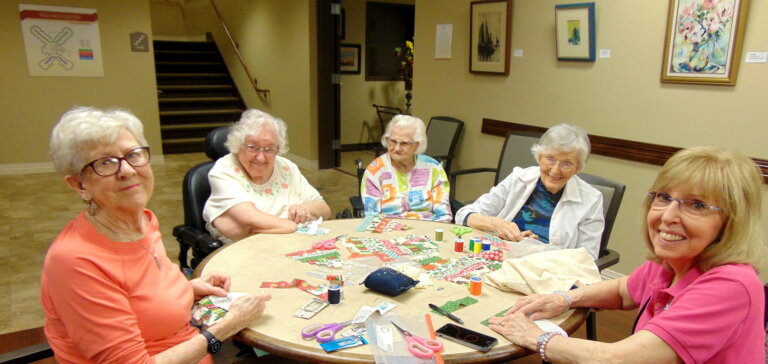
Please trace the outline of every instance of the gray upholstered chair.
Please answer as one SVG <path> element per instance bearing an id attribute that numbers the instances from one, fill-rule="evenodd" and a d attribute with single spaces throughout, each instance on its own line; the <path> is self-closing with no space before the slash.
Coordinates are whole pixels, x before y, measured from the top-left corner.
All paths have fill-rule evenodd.
<path id="1" fill-rule="evenodd" d="M 455 148 L 464 126 L 464 122 L 456 118 L 445 116 L 436 116 L 431 118 L 426 130 L 427 138 L 427 148 L 424 153 L 440 162 L 446 172 L 450 171 L 452 162 L 455 156 Z"/>

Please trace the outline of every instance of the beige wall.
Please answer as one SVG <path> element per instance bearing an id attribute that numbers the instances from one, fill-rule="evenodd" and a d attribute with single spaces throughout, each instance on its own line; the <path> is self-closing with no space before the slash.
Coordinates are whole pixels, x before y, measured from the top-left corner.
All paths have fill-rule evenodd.
<path id="1" fill-rule="evenodd" d="M 130 32 L 139 31 L 152 35 L 148 1 L 120 0 L 108 1 L 86 0 L 26 0 L 0 2 L 0 33 L 4 35 L 0 52 L 0 87 L 3 95 L 0 99 L 0 107 L 3 111 L 0 123 L 4 142 L 0 144 L 0 167 L 42 163 L 48 163 L 47 148 L 51 128 L 62 114 L 74 105 L 96 106 L 105 108 L 118 106 L 132 110 L 144 123 L 146 137 L 156 156 L 162 154 L 159 125 L 158 107 L 153 54 L 149 52 L 131 52 L 129 38 Z M 104 77 L 89 78 L 81 77 L 30 77 L 28 72 L 18 9 L 18 3 L 89 8 L 97 9 L 103 59 Z"/>
<path id="2" fill-rule="evenodd" d="M 523 49 L 523 57 L 512 57 L 509 77 L 473 75 L 468 72 L 470 0 L 416 0 L 415 52 L 422 55 L 415 63 L 414 84 L 415 93 L 414 114 L 425 119 L 438 114 L 453 116 L 466 121 L 466 128 L 458 149 L 459 155 L 456 168 L 495 166 L 503 140 L 480 132 L 483 117 L 547 127 L 563 122 L 579 125 L 592 134 L 680 147 L 711 145 L 737 149 L 752 157 L 768 159 L 766 122 L 768 107 L 765 94 L 768 89 L 768 63 L 741 63 L 736 87 L 663 84 L 659 82 L 668 4 L 666 0 L 634 1 L 620 0 L 596 1 L 596 49 L 611 49 L 611 57 L 591 63 L 557 61 L 555 56 L 554 5 L 564 1 L 544 0 L 513 0 L 512 49 Z M 621 262 L 611 269 L 626 274 L 643 262 L 645 254 L 639 231 L 641 222 L 640 204 L 659 167 L 594 155 L 584 171 L 617 180 L 628 186 L 609 246 L 621 252 Z M 764 51 L 768 40 L 768 2 L 752 1 L 750 8 L 743 51 Z M 452 60 L 434 60 L 436 24 L 453 24 Z M 490 187 L 490 179 L 458 182 L 463 197 L 473 197 Z M 768 212 L 768 198 L 764 198 L 763 210 Z M 626 15 L 631 2 L 633 16 Z M 765 225 L 768 229 L 768 218 L 764 216 Z"/>
<path id="3" fill-rule="evenodd" d="M 239 44 L 240 51 L 253 77 L 258 80 L 258 87 L 270 90 L 270 98 L 266 101 L 259 98 L 251 86 L 225 34 L 217 22 L 209 1 L 190 1 L 184 4 L 184 12 L 187 35 L 194 36 L 212 32 L 227 65 L 248 107 L 261 109 L 283 119 L 287 123 L 290 153 L 316 165 L 318 157 L 316 91 L 316 56 L 314 51 L 316 39 L 314 2 L 273 0 L 247 1 L 219 0 L 216 4 L 226 23 L 234 40 Z"/>
<path id="4" fill-rule="evenodd" d="M 361 74 L 342 74 L 341 103 L 341 144 L 352 144 L 372 142 L 378 142 L 381 134 L 379 119 L 372 105 L 377 104 L 396 107 L 405 109 L 404 81 L 365 81 L 365 44 L 366 0 L 344 0 L 344 6 L 346 13 L 346 35 L 341 44 L 356 44 L 361 46 Z M 402 3 L 405 1 L 389 1 Z M 412 0 L 408 3 L 413 4 Z"/>
<path id="5" fill-rule="evenodd" d="M 186 38 L 187 34 L 184 22 L 183 8 L 181 2 L 171 2 L 164 0 L 149 0 L 151 15 L 152 34 L 156 39 L 160 37 L 168 39 L 179 38 Z"/>

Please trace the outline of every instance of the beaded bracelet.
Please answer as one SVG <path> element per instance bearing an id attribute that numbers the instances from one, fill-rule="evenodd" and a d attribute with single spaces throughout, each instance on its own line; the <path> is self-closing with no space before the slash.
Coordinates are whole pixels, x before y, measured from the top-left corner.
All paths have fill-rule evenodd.
<path id="1" fill-rule="evenodd" d="M 572 304 L 572 300 L 569 295 L 565 292 L 561 291 L 557 290 L 559 291 L 553 291 L 552 294 L 557 294 L 562 296 L 565 297 L 568 303 L 569 310 Z"/>
<path id="2" fill-rule="evenodd" d="M 546 353 L 546 347 L 549 342 L 554 336 L 559 335 L 563 336 L 560 332 L 551 331 L 550 332 L 546 332 L 540 335 L 537 340 L 537 350 L 541 357 L 542 361 L 547 362 Z"/>

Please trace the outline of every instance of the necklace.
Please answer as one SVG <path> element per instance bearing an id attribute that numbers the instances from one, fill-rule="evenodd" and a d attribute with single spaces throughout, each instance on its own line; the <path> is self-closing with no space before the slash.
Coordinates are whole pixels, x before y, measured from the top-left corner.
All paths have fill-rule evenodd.
<path id="1" fill-rule="evenodd" d="M 133 241 L 131 242 L 135 243 L 144 249 L 147 253 L 153 257 L 158 268 L 159 269 L 161 269 L 161 265 L 158 258 L 157 258 L 156 254 L 152 254 L 149 250 L 137 241 Z"/>

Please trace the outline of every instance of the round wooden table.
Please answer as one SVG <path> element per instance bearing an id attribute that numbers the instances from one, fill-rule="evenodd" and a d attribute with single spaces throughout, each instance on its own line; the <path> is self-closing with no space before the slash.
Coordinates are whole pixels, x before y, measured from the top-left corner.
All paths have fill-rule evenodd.
<path id="1" fill-rule="evenodd" d="M 303 340 L 300 331 L 309 324 L 338 322 L 351 320 L 363 305 L 374 307 L 384 301 L 398 305 L 392 312 L 401 315 L 422 316 L 429 312 L 428 303 L 440 305 L 469 296 L 467 286 L 442 280 L 433 280 L 434 284 L 422 289 L 413 288 L 395 297 L 391 297 L 371 291 L 359 284 L 362 278 L 343 287 L 343 297 L 340 305 L 329 305 L 309 320 L 292 315 L 314 296 L 297 288 L 260 288 L 261 282 L 290 281 L 297 277 L 315 285 L 324 284 L 328 282 L 309 273 L 324 270 L 319 266 L 301 262 L 285 257 L 287 253 L 311 249 L 312 243 L 344 234 L 354 237 L 395 238 L 410 234 L 425 235 L 434 240 L 436 227 L 445 230 L 440 252 L 442 258 L 458 258 L 468 250 L 468 242 L 463 253 L 453 252 L 455 235 L 450 232 L 451 224 L 412 220 L 394 220 L 410 226 L 409 230 L 378 233 L 353 231 L 363 219 L 343 219 L 323 222 L 320 226 L 331 230 L 321 237 L 299 234 L 258 234 L 223 247 L 205 259 L 196 269 L 195 276 L 200 276 L 208 272 L 228 273 L 232 279 L 231 292 L 269 292 L 272 296 L 262 317 L 238 334 L 237 339 L 249 345 L 280 356 L 302 361 L 344 363 L 375 362 L 370 346 L 374 343 L 330 353 L 326 353 L 315 340 Z M 513 305 L 520 294 L 504 292 L 484 284 L 481 296 L 473 296 L 478 302 L 453 312 L 465 322 L 464 327 L 498 338 L 499 342 L 491 351 L 484 353 L 443 339 L 442 357 L 447 362 L 489 362 L 509 360 L 533 353 L 517 346 L 480 323 L 485 319 Z M 574 309 L 551 320 L 571 334 L 585 321 L 588 311 L 584 309 Z M 435 329 L 453 321 L 432 312 L 432 319 Z M 343 260 L 350 254 L 340 241 L 335 244 Z M 463 236 L 466 243 L 473 236 L 488 235 L 476 230 Z M 413 329 L 417 335 L 428 337 L 428 333 Z"/>

